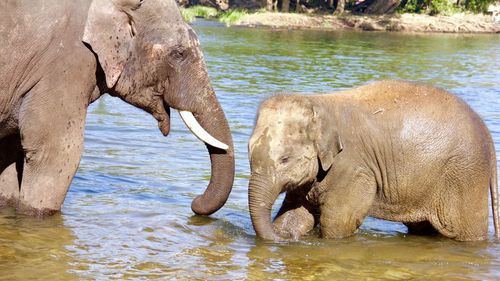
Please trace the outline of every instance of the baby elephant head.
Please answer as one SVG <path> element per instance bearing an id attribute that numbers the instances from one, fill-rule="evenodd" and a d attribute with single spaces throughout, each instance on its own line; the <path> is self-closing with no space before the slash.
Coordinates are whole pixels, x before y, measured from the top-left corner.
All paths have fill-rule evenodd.
<path id="1" fill-rule="evenodd" d="M 271 210 L 274 202 L 281 192 L 309 186 L 315 182 L 319 172 L 329 170 L 335 157 L 342 149 L 342 145 L 338 136 L 335 126 L 326 126 L 326 113 L 320 105 L 313 104 L 309 98 L 302 96 L 277 96 L 266 100 L 260 107 L 255 128 L 249 142 L 249 155 L 252 174 L 249 185 L 249 203 L 252 222 L 257 235 L 265 239 L 276 240 L 280 238 L 274 233 L 271 221 Z"/>

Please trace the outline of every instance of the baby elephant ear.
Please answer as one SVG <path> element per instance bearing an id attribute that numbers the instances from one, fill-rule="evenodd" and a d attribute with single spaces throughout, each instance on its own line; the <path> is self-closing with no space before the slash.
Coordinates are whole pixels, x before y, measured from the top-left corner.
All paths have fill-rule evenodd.
<path id="1" fill-rule="evenodd" d="M 317 131 L 315 142 L 315 147 L 317 151 L 321 166 L 323 171 L 328 171 L 332 165 L 335 157 L 338 154 L 343 150 L 343 144 L 341 138 L 335 128 L 330 127 L 326 125 L 322 117 L 318 116 L 315 110 L 314 118 L 315 128 Z"/>
<path id="2" fill-rule="evenodd" d="M 120 11 L 111 0 L 93 0 L 89 9 L 82 41 L 90 46 L 97 55 L 99 62 L 105 73 L 106 79 L 107 88 L 113 88 L 122 72 L 129 55 L 129 49 L 134 33 L 131 18 L 125 13 Z"/>

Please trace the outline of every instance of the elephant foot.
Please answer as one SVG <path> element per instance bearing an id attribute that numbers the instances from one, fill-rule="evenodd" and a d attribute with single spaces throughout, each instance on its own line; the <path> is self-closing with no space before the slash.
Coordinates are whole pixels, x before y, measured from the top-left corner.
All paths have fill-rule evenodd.
<path id="1" fill-rule="evenodd" d="M 15 206 L 17 200 L 11 197 L 7 197 L 3 196 L 0 195 L 0 209 L 2 208 L 11 207 Z"/>
<path id="2" fill-rule="evenodd" d="M 16 206 L 16 210 L 18 214 L 21 214 L 33 217 L 40 217 L 51 216 L 61 211 L 47 208 L 44 208 L 38 209 L 21 202 L 19 202 Z"/>
<path id="3" fill-rule="evenodd" d="M 315 223 L 314 216 L 304 207 L 300 207 L 288 211 L 276 218 L 273 224 L 275 232 L 280 236 L 284 238 L 295 240 L 299 240 L 301 236 L 305 235 L 314 228 Z"/>

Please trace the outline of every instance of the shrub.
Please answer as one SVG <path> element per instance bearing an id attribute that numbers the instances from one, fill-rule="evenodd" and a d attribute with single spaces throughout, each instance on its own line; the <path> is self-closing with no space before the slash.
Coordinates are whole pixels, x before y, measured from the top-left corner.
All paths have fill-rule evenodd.
<path id="1" fill-rule="evenodd" d="M 400 12 L 419 13 L 425 12 L 431 14 L 431 15 L 440 14 L 448 15 L 459 12 L 468 11 L 479 13 L 486 12 L 487 7 L 496 0 L 462 0 L 458 6 L 457 1 L 443 0 L 409 0 L 398 8 Z"/>
<path id="2" fill-rule="evenodd" d="M 197 18 L 195 17 L 199 17 L 207 19 L 216 18 L 219 14 L 219 13 L 216 9 L 211 7 L 200 6 L 196 5 L 198 6 L 193 6 L 186 8 L 181 8 L 181 13 L 183 17 L 186 22 L 192 22 Z"/>
<path id="3" fill-rule="evenodd" d="M 462 11 L 459 7 L 448 0 L 432 0 L 430 6 L 427 8 L 427 12 L 432 15 L 440 14 L 447 15 L 451 15 Z"/>
<path id="4" fill-rule="evenodd" d="M 223 13 L 219 15 L 219 21 L 224 23 L 228 26 L 236 22 L 242 18 L 243 16 L 248 15 L 248 11 L 244 9 L 234 9 L 236 10 L 231 10 L 224 12 Z"/>

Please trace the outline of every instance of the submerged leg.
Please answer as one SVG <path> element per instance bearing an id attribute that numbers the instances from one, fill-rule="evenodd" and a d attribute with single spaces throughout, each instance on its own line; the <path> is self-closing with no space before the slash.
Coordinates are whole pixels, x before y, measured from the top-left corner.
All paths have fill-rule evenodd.
<path id="1" fill-rule="evenodd" d="M 275 232 L 282 237 L 298 240 L 302 236 L 313 229 L 315 225 L 315 215 L 314 217 L 315 209 L 305 200 L 304 195 L 296 192 L 288 192 L 286 195 L 282 205 L 273 223 Z"/>

